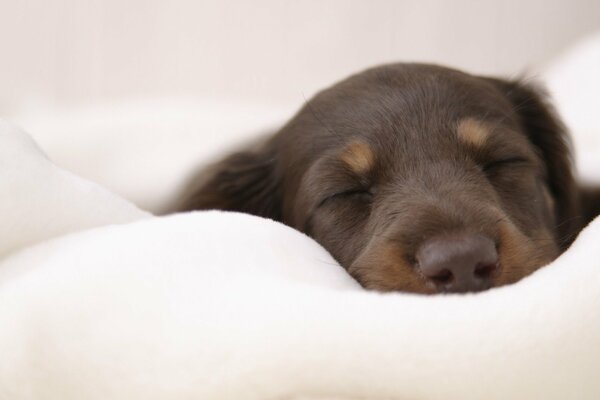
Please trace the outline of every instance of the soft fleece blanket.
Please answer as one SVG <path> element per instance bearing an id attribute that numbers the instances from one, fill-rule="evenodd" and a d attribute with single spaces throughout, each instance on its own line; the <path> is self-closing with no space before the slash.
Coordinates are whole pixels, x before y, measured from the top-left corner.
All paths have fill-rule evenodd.
<path id="1" fill-rule="evenodd" d="M 556 261 L 517 284 L 473 295 L 423 296 L 404 294 L 380 294 L 363 291 L 319 245 L 300 233 L 272 221 L 235 213 L 201 212 L 156 218 L 114 193 L 52 164 L 28 135 L 2 121 L 0 131 L 0 400 L 45 399 L 496 399 L 599 399 L 600 391 L 600 218 L 587 227 L 569 250 Z M 600 154 L 600 146 L 594 149 L 593 125 L 586 125 L 586 154 Z M 557 64 L 555 71 L 568 71 L 564 65 Z M 562 87 L 558 79 L 552 89 Z M 593 178 L 593 167 L 586 176 Z"/>
<path id="2" fill-rule="evenodd" d="M 428 297 L 404 294 L 378 294 L 361 290 L 317 243 L 292 229 L 272 221 L 235 213 L 201 212 L 160 218 L 152 217 L 122 199 L 51 164 L 26 135 L 3 123 L 0 127 L 0 218 L 1 252 L 0 273 L 0 399 L 288 399 L 292 398 L 447 399 L 598 399 L 600 389 L 600 219 L 587 228 L 569 251 L 552 264 L 517 284 L 475 295 Z"/>

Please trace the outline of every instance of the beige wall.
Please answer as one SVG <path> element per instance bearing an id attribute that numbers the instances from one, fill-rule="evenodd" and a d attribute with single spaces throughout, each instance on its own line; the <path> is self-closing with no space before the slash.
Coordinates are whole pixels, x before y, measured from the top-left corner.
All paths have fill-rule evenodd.
<path id="1" fill-rule="evenodd" d="M 257 1 L 189 0 L 0 0 L 0 113 L 8 114 L 33 104 L 40 106 L 95 102 L 133 96 L 216 94 L 242 96 L 273 102 L 298 102 L 319 88 L 352 72 L 376 63 L 400 60 L 415 60 L 440 62 L 483 73 L 513 74 L 540 65 L 574 40 L 600 27 L 600 0 L 406 1 L 381 0 L 361 1 L 336 0 L 304 1 L 264 0 Z"/>

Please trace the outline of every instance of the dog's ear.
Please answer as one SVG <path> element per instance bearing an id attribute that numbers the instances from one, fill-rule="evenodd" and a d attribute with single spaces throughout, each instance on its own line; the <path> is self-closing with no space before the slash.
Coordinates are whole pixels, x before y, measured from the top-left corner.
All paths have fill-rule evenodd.
<path id="1" fill-rule="evenodd" d="M 547 185 L 555 202 L 556 224 L 556 230 L 560 245 L 564 250 L 572 243 L 583 222 L 579 211 L 579 190 L 575 180 L 570 139 L 566 128 L 558 116 L 553 106 L 549 103 L 547 94 L 544 89 L 534 84 L 517 81 L 509 81 L 492 78 L 488 78 L 504 95 L 511 102 L 523 128 L 529 140 L 537 149 L 547 168 Z"/>
<path id="2" fill-rule="evenodd" d="M 174 211 L 185 211 L 214 209 L 232 211 L 237 211 L 277 220 L 281 220 L 281 205 L 278 179 L 276 175 L 276 152 L 272 143 L 267 143 L 257 150 L 249 150 L 235 153 L 210 167 L 202 170 L 188 182 Z"/>
<path id="3" fill-rule="evenodd" d="M 587 224 L 600 215 L 600 186 L 585 186 L 585 185 L 580 188 L 581 198 L 581 206 L 584 219 L 584 224 Z"/>

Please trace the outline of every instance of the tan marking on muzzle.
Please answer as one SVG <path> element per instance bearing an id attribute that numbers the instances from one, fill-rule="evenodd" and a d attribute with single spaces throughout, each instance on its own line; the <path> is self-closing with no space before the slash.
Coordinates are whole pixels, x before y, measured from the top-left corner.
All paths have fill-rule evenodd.
<path id="1" fill-rule="evenodd" d="M 465 143 L 476 147 L 480 147 L 484 145 L 490 133 L 489 129 L 484 123 L 473 118 L 467 118 L 460 120 L 457 126 L 456 132 L 459 139 Z"/>
<path id="2" fill-rule="evenodd" d="M 516 282 L 524 277 L 529 275 L 538 269 L 552 262 L 558 255 L 558 249 L 551 233 L 543 229 L 538 230 L 532 234 L 532 238 L 528 237 L 524 234 L 511 222 L 502 221 L 498 225 L 501 244 L 499 250 L 500 261 L 502 270 L 501 277 L 499 284 L 502 285 Z"/>
<path id="3" fill-rule="evenodd" d="M 372 149 L 365 143 L 361 141 L 353 141 L 345 148 L 340 158 L 351 170 L 358 174 L 364 174 L 370 171 L 374 164 L 374 155 Z"/>
<path id="4" fill-rule="evenodd" d="M 414 267 L 407 262 L 404 251 L 397 243 L 384 241 L 385 242 L 375 241 L 378 243 L 371 244 L 357 259 L 349 268 L 348 272 L 365 288 L 384 292 L 393 291 L 399 291 L 426 294 L 430 294 L 435 293 L 434 287 L 427 284 L 426 279 L 417 272 Z"/>

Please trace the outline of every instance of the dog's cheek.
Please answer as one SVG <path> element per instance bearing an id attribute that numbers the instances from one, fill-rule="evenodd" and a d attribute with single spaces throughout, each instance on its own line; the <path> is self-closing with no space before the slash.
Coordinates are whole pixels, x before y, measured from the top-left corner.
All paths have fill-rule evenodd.
<path id="1" fill-rule="evenodd" d="M 509 221 L 503 221 L 498 225 L 499 230 L 500 240 L 499 250 L 501 269 L 501 273 L 495 286 L 499 286 L 516 282 L 534 272 L 538 269 L 548 264 L 558 256 L 558 248 L 552 235 L 547 229 L 541 229 L 534 231 L 530 237 L 522 233 L 514 224 Z"/>
<path id="2" fill-rule="evenodd" d="M 366 244 L 368 235 L 366 231 L 366 227 L 368 223 L 369 213 L 367 209 L 351 202 L 341 201 L 334 204 L 325 205 L 314 211 L 311 221 L 311 228 L 309 234 L 311 236 L 320 243 L 344 266 L 350 265 Z"/>
<path id="3" fill-rule="evenodd" d="M 532 175 L 528 176 L 521 176 L 514 174 L 510 180 L 505 181 L 503 185 L 497 188 L 501 201 L 501 207 L 511 220 L 525 236 L 533 236 L 536 231 L 553 226 L 553 217 L 548 212 L 546 201 L 540 187 L 539 179 Z"/>
<path id="4" fill-rule="evenodd" d="M 538 193 L 540 193 L 541 201 L 540 201 L 543 205 L 542 217 L 546 224 L 550 229 L 554 228 L 556 224 L 556 217 L 557 213 L 556 202 L 550 191 L 548 187 L 542 179 L 538 179 Z"/>

